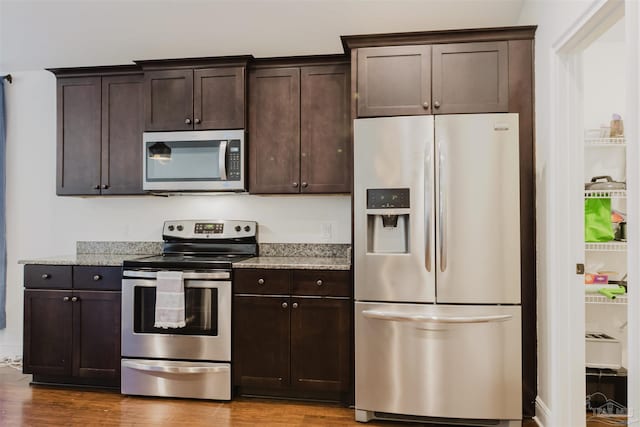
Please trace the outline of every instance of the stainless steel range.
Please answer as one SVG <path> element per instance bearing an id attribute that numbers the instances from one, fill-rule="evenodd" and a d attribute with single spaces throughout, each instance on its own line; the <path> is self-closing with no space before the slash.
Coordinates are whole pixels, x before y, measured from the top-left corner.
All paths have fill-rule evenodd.
<path id="1" fill-rule="evenodd" d="M 256 223 L 251 221 L 212 220 L 165 221 L 163 231 L 163 254 L 124 262 L 122 294 L 122 341 L 121 390 L 123 394 L 227 400 L 231 399 L 231 328 L 232 262 L 257 255 Z M 168 272 L 179 272 L 176 279 L 184 299 L 184 327 L 166 328 L 156 327 L 156 301 L 158 280 Z"/>

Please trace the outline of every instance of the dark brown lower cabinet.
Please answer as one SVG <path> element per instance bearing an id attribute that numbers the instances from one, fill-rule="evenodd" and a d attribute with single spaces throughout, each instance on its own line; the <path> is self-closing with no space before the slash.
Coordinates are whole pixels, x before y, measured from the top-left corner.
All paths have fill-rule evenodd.
<path id="1" fill-rule="evenodd" d="M 233 320 L 235 347 L 233 368 L 235 385 L 257 390 L 281 390 L 289 387 L 290 378 L 289 373 L 290 359 L 289 345 L 290 323 L 289 297 L 285 296 L 249 296 L 242 295 L 234 297 Z"/>
<path id="2" fill-rule="evenodd" d="M 25 266 L 25 278 L 32 277 L 34 271 L 48 271 L 41 274 L 41 278 L 48 277 L 42 283 L 32 280 L 26 281 L 24 295 L 23 373 L 33 374 L 33 383 L 68 384 L 90 386 L 119 387 L 120 381 L 120 357 L 121 292 L 114 290 L 73 290 L 71 280 L 67 285 L 68 289 L 42 289 L 48 285 L 45 281 L 57 273 L 68 270 L 71 278 L 71 266 Z M 72 267 L 82 272 L 87 268 L 91 270 L 94 289 L 115 288 L 114 280 L 119 281 L 121 276 L 112 274 L 119 267 Z M 79 286 L 84 284 L 77 280 Z"/>
<path id="3" fill-rule="evenodd" d="M 292 304 L 291 317 L 291 385 L 294 389 L 304 391 L 335 392 L 341 392 L 349 389 L 350 339 L 350 327 L 351 305 L 349 299 L 302 297 L 291 297 Z"/>
<path id="4" fill-rule="evenodd" d="M 276 279 L 273 275 L 284 270 L 256 270 L 257 275 L 248 270 L 236 275 L 235 289 L 248 289 L 255 276 L 260 284 L 255 294 L 235 294 L 233 301 L 233 379 L 235 394 L 329 400 L 349 403 L 351 385 L 351 356 L 352 302 L 349 296 L 323 296 L 313 295 L 314 289 L 310 289 L 308 295 L 257 295 L 262 288 Z M 332 283 L 330 272 L 315 273 L 324 279 L 315 279 L 312 284 L 324 292 L 324 286 L 335 286 L 337 295 L 343 293 L 341 287 L 349 287 L 350 281 Z M 293 279 L 292 290 L 299 289 L 296 272 L 290 275 Z"/>

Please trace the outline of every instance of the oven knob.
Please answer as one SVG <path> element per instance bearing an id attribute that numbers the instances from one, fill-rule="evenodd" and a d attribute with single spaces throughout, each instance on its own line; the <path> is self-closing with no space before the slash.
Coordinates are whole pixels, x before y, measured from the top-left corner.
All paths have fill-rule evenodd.
<path id="1" fill-rule="evenodd" d="M 245 226 L 244 229 L 247 233 L 248 232 L 251 230 L 250 226 Z"/>
<path id="2" fill-rule="evenodd" d="M 169 225 L 168 228 L 169 231 L 174 231 L 174 227 L 173 225 Z"/>
<path id="3" fill-rule="evenodd" d="M 181 225 L 177 225 L 177 229 L 178 231 L 182 231 L 183 230 L 183 226 Z"/>
<path id="4" fill-rule="evenodd" d="M 236 232 L 240 232 L 241 230 L 241 226 L 237 225 L 236 227 L 235 225 L 235 230 Z"/>

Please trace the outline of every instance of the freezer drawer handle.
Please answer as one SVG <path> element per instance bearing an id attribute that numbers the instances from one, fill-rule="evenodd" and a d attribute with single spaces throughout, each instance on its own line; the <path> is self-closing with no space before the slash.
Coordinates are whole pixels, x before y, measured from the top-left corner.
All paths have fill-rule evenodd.
<path id="1" fill-rule="evenodd" d="M 212 367 L 202 366 L 180 367 L 150 365 L 129 361 L 123 361 L 121 366 L 141 371 L 148 371 L 168 373 L 188 374 L 207 373 L 220 373 L 229 371 L 229 367 L 225 366 L 218 366 Z"/>
<path id="2" fill-rule="evenodd" d="M 361 313 L 367 318 L 393 321 L 408 322 L 415 322 L 420 323 L 424 322 L 437 323 L 447 323 L 451 324 L 460 323 L 477 323 L 500 322 L 506 321 L 512 318 L 512 315 L 469 316 L 450 316 L 452 317 L 415 314 L 410 314 L 395 312 L 388 312 L 372 310 L 366 310 Z"/>

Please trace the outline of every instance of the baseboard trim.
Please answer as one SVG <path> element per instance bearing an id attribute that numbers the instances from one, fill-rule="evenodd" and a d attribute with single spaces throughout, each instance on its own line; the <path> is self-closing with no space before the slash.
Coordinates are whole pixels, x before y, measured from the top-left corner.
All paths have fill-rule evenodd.
<path id="1" fill-rule="evenodd" d="M 536 415 L 533 419 L 536 422 L 538 426 L 543 427 L 551 425 L 549 421 L 551 417 L 551 412 L 548 407 L 540 397 L 538 396 L 535 401 Z"/>

